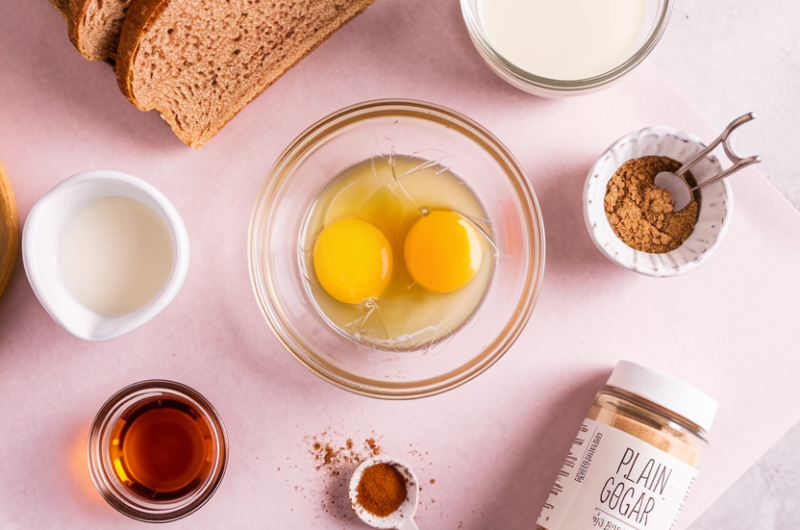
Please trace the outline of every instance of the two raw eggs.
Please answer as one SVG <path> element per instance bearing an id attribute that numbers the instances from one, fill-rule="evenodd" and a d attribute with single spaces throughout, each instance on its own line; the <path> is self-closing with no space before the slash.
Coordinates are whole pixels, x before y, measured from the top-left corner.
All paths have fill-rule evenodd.
<path id="1" fill-rule="evenodd" d="M 301 244 L 301 256 L 312 296 L 322 314 L 336 327 L 359 340 L 384 349 L 408 350 L 444 338 L 464 323 L 479 304 L 491 278 L 493 247 L 491 226 L 478 200 L 465 184 L 442 165 L 422 159 L 406 157 L 379 157 L 350 168 L 331 181 L 319 195 L 309 211 Z"/>

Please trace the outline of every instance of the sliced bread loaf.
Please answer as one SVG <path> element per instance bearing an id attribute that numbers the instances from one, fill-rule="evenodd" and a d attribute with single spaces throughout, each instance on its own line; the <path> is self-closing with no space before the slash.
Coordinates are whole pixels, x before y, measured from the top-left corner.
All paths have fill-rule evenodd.
<path id="1" fill-rule="evenodd" d="M 69 38 L 81 54 L 90 61 L 104 60 L 109 59 L 113 61 L 116 57 L 116 53 L 123 21 L 127 10 L 132 0 L 71 0 L 69 16 L 67 17 Z"/>
<path id="2" fill-rule="evenodd" d="M 181 140 L 193 148 L 200 148 L 246 105 L 347 22 L 366 8 L 373 0 L 134 0 L 125 18 L 117 54 L 117 77 L 121 91 L 140 110 L 157 110 Z"/>

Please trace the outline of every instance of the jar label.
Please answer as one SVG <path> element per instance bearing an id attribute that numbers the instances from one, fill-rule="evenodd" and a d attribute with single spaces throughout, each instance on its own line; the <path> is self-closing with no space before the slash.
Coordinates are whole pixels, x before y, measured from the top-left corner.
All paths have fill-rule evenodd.
<path id="1" fill-rule="evenodd" d="M 539 517 L 538 524 L 549 530 L 669 530 L 674 527 L 697 476 L 697 470 L 690 465 L 642 440 L 616 428 L 587 418 L 583 423 Z"/>

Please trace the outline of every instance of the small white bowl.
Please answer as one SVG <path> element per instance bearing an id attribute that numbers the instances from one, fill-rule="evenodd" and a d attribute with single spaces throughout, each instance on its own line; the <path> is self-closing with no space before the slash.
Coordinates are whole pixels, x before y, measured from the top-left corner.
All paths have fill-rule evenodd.
<path id="1" fill-rule="evenodd" d="M 409 465 L 398 459 L 381 455 L 369 459 L 361 463 L 352 475 L 349 487 L 349 497 L 353 509 L 361 520 L 370 526 L 381 529 L 419 530 L 413 519 L 417 509 L 419 500 L 419 482 L 417 476 Z M 361 506 L 358 501 L 358 487 L 365 469 L 379 464 L 388 464 L 394 467 L 403 477 L 406 483 L 407 497 L 394 513 L 382 517 L 371 513 Z"/>
<path id="2" fill-rule="evenodd" d="M 618 238 L 612 229 L 606 215 L 604 201 L 608 182 L 618 168 L 628 160 L 650 155 L 665 156 L 682 163 L 687 161 L 705 147 L 699 138 L 692 134 L 664 126 L 653 126 L 626 135 L 610 147 L 597 161 L 590 170 L 586 180 L 583 197 L 585 222 L 592 240 L 603 255 L 618 265 L 643 274 L 656 277 L 666 277 L 679 275 L 694 269 L 705 261 L 719 245 L 728 228 L 733 206 L 732 190 L 725 178 L 700 189 L 700 206 L 697 225 L 688 239 L 678 249 L 662 254 L 652 254 L 634 250 Z M 720 163 L 713 155 L 709 155 L 692 168 L 691 172 L 699 184 L 722 171 Z"/>
<path id="3" fill-rule="evenodd" d="M 94 171 L 75 175 L 65 180 L 43 195 L 31 210 L 24 225 L 22 241 L 22 255 L 26 273 L 35 294 L 45 309 L 56 322 L 73 335 L 84 340 L 99 341 L 115 338 L 141 326 L 162 311 L 177 294 L 187 274 L 189 261 L 189 241 L 185 226 L 176 209 L 164 195 L 153 186 L 133 176 L 113 171 Z M 112 196 L 123 197 L 136 200 L 151 208 L 162 218 L 171 234 L 174 252 L 172 270 L 163 288 L 149 303 L 131 313 L 110 317 L 96 313 L 82 304 L 70 293 L 61 276 L 56 258 L 59 243 L 65 224 L 81 207 L 95 200 Z"/>

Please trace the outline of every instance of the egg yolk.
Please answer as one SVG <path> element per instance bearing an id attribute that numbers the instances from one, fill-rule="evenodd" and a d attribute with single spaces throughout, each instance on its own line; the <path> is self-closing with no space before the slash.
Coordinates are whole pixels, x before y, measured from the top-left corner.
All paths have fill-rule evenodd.
<path id="1" fill-rule="evenodd" d="M 481 265 L 482 253 L 481 243 L 476 229 L 463 217 L 453 212 L 440 210 L 435 210 L 416 221 L 407 236 L 404 247 L 404 260 L 409 273 L 415 281 L 430 291 L 441 293 L 454 291 L 464 286 L 474 277 Z"/>
<path id="2" fill-rule="evenodd" d="M 334 223 L 322 230 L 315 242 L 313 253 L 313 262 L 317 278 L 324 289 L 330 296 L 342 302 L 352 304 L 359 303 L 366 299 L 378 297 L 389 283 L 393 268 L 393 256 L 391 247 L 387 239 L 380 230 L 368 222 L 358 219 L 347 219 Z"/>

